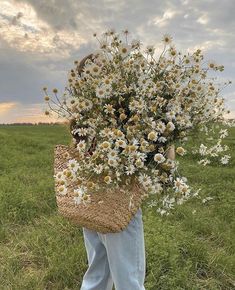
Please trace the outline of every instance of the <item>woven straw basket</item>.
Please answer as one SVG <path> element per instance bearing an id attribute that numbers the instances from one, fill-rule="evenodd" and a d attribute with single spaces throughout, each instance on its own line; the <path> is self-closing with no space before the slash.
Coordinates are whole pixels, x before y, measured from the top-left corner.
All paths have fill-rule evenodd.
<path id="1" fill-rule="evenodd" d="M 77 187 L 75 182 L 71 182 L 66 195 L 60 195 L 56 194 L 56 200 L 58 208 L 58 212 L 63 216 L 67 218 L 72 222 L 81 227 L 84 227 L 102 233 L 112 233 L 119 232 L 125 229 L 141 205 L 143 201 L 147 196 L 140 185 L 136 183 L 130 187 L 123 190 L 118 189 L 108 190 L 104 192 L 96 192 L 91 195 L 91 202 L 86 204 L 81 203 L 79 204 L 75 204 L 73 199 L 74 195 L 73 190 Z M 77 157 L 76 152 L 73 148 L 63 145 L 56 145 L 54 149 L 54 174 L 66 168 L 66 164 L 68 160 Z M 133 194 L 132 205 L 129 209 L 130 198 Z M 56 183 L 55 184 L 55 191 L 57 190 Z"/>

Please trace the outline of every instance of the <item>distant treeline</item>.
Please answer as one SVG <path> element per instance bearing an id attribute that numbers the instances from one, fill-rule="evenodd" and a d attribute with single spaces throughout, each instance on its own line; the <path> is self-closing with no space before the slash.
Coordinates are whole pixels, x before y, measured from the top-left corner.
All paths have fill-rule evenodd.
<path id="1" fill-rule="evenodd" d="M 0 125 L 13 126 L 20 125 L 18 126 L 24 125 L 28 125 L 32 126 L 39 125 L 54 125 L 65 124 L 62 122 L 42 122 L 34 123 L 26 122 L 23 122 L 19 123 L 1 123 Z"/>
<path id="2" fill-rule="evenodd" d="M 13 126 L 19 125 L 17 126 L 26 125 L 34 126 L 39 125 L 54 125 L 65 124 L 65 122 L 39 122 L 35 123 L 27 122 L 23 122 L 17 123 L 18 122 L 14 123 L 0 123 L 0 125 Z M 228 121 L 235 122 L 235 119 L 234 118 L 231 118 L 227 119 Z"/>

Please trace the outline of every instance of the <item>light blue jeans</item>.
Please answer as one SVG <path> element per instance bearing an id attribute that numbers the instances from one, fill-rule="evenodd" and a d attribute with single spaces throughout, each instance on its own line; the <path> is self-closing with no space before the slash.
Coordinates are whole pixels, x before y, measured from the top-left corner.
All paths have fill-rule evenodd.
<path id="1" fill-rule="evenodd" d="M 112 290 L 114 285 L 116 290 L 145 290 L 144 283 L 146 266 L 145 255 L 145 250 L 144 233 L 142 215 L 142 210 L 140 207 L 135 215 L 131 220 L 128 225 L 123 231 L 116 233 L 109 233 L 103 234 L 83 227 L 83 235 L 88 261 L 88 268 L 83 277 L 82 285 L 80 290 Z"/>

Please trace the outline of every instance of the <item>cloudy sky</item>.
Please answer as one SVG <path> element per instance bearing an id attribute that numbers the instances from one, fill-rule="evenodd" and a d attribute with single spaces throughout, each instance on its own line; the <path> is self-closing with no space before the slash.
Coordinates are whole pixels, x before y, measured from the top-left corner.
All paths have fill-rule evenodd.
<path id="1" fill-rule="evenodd" d="M 73 61 L 79 59 L 98 48 L 98 42 L 93 36 L 93 32 L 97 33 L 98 38 L 106 31 L 111 28 L 119 32 L 125 29 L 130 31 L 129 39 L 138 39 L 145 45 L 155 45 L 157 49 L 156 53 L 162 49 L 161 41 L 163 34 L 167 33 L 171 35 L 177 49 L 183 52 L 192 51 L 198 48 L 202 49 L 206 59 L 214 61 L 225 66 L 224 72 L 217 72 L 221 82 L 231 80 L 232 84 L 224 89 L 222 93 L 226 101 L 226 107 L 232 111 L 229 117 L 235 117 L 235 19 L 234 15 L 235 9 L 235 1 L 229 0 L 220 1 L 216 0 L 171 0 L 167 1 L 157 0 L 142 1 L 138 0 L 95 0 L 0 0 L 0 123 L 52 121 L 44 116 L 43 111 L 45 107 L 42 88 L 46 85 L 51 91 L 55 86 L 62 95 L 66 83 L 67 73 L 73 66 Z"/>

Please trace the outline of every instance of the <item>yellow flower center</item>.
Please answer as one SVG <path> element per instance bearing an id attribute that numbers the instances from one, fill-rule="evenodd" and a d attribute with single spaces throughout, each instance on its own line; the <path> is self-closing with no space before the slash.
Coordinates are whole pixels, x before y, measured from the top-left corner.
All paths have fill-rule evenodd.
<path id="1" fill-rule="evenodd" d="M 111 177 L 109 176 L 105 176 L 104 179 L 105 182 L 109 182 L 111 179 Z"/>
<path id="2" fill-rule="evenodd" d="M 150 132 L 148 135 L 148 139 L 150 140 L 154 140 L 156 136 L 156 133 L 154 132 Z"/>
<path id="3" fill-rule="evenodd" d="M 102 147 L 105 148 L 109 148 L 110 145 L 108 141 L 107 143 L 106 141 L 102 143 Z"/>

